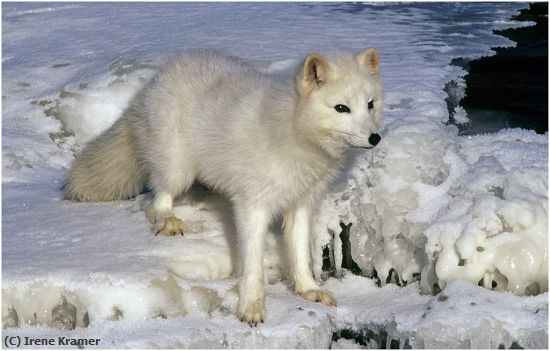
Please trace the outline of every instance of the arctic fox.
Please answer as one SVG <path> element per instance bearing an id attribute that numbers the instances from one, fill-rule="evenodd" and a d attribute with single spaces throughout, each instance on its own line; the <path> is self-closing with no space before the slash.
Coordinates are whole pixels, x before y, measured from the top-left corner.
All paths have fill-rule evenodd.
<path id="1" fill-rule="evenodd" d="M 154 192 L 154 201 L 148 212 L 155 233 L 166 235 L 184 234 L 183 222 L 172 211 L 174 197 L 188 189 L 195 180 L 229 196 L 234 206 L 236 227 L 238 232 L 242 275 L 239 286 L 238 318 L 252 325 L 263 322 L 265 315 L 263 262 L 264 236 L 272 219 L 283 213 L 283 230 L 296 293 L 308 300 L 335 306 L 337 301 L 330 293 L 319 288 L 312 275 L 309 250 L 310 222 L 314 205 L 328 182 L 336 173 L 343 154 L 349 148 L 372 148 L 380 141 L 379 128 L 382 115 L 382 85 L 379 72 L 380 62 L 376 49 L 370 48 L 358 54 L 334 53 L 323 56 L 315 53 L 308 55 L 290 80 L 284 80 L 262 72 L 241 59 L 209 51 L 196 51 L 184 53 L 171 61 L 134 97 L 127 109 L 111 128 L 89 143 L 77 157 L 69 172 L 66 187 L 66 198 L 82 201 L 109 201 L 134 197 L 148 185 Z"/>

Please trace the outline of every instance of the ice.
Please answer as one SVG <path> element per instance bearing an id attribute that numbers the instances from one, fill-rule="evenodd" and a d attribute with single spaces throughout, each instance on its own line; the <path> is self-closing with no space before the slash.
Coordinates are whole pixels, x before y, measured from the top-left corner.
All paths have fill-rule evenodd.
<path id="1" fill-rule="evenodd" d="M 456 125 L 470 122 L 459 102 L 465 94 L 462 68 L 448 66 L 439 75 L 421 70 L 414 70 L 423 80 L 408 79 L 397 69 L 385 74 L 386 87 L 393 86 L 392 73 L 399 71 L 401 77 L 395 77 L 401 87 L 398 93 L 386 88 L 387 123 L 382 133 L 382 141 L 369 155 L 361 156 L 348 168 L 347 177 L 340 181 L 320 207 L 318 233 L 326 226 L 334 233 L 340 233 L 339 223 L 353 223 L 351 230 L 351 256 L 365 274 L 377 274 L 383 284 L 390 280 L 390 272 L 396 271 L 400 283 L 411 282 L 421 277 L 423 291 L 436 291 L 450 281 L 463 279 L 492 288 L 522 294 L 547 291 L 547 270 L 547 135 L 538 135 L 532 131 L 506 130 L 490 136 L 458 137 L 456 127 L 443 125 L 448 119 Z M 458 51 L 463 58 L 471 58 L 480 52 L 474 47 L 455 42 L 457 32 L 449 33 L 446 27 L 428 39 L 416 38 L 428 47 L 439 42 L 434 37 L 442 39 L 442 43 L 453 43 L 449 63 Z M 437 96 L 437 92 L 421 89 L 426 80 L 441 87 L 448 96 Z M 335 241 L 334 263 L 338 268 L 342 259 L 341 244 Z M 321 260 L 317 260 L 316 275 L 320 276 Z M 415 88 L 414 94 L 407 96 L 402 93 Z M 333 212 L 339 214 L 339 221 L 330 216 Z M 331 240 L 330 235 L 324 234 L 325 242 Z M 410 89 L 406 84 L 417 85 Z"/>
<path id="2" fill-rule="evenodd" d="M 503 293 L 492 291 L 461 281 L 452 282 L 437 296 L 420 295 L 416 283 L 402 288 L 389 284 L 381 288 L 359 277 L 347 276 L 341 281 L 329 280 L 327 286 L 335 292 L 338 300 L 343 301 L 336 312 L 336 325 L 341 337 L 372 348 L 388 348 L 392 346 L 419 348 L 464 348 L 468 349 L 485 348 L 512 347 L 513 343 L 525 348 L 547 348 L 547 310 L 548 294 L 544 293 L 535 297 L 519 298 L 510 293 Z M 392 314 L 387 313 L 388 306 L 392 306 Z"/>
<path id="3" fill-rule="evenodd" d="M 458 108 L 455 108 L 454 114 L 453 116 L 456 124 L 466 124 L 470 123 L 470 119 L 467 116 L 467 114 L 463 107 L 457 107 Z"/>
<path id="4" fill-rule="evenodd" d="M 526 167 L 506 171 L 494 156 L 481 156 L 459 186 L 451 190 L 455 194 L 463 194 L 461 199 L 454 198 L 452 203 L 447 210 L 441 212 L 441 218 L 426 229 L 428 255 L 438 252 L 439 256 L 435 267 L 440 284 L 460 278 L 475 283 L 483 279 L 484 286 L 491 288 L 494 279 L 497 283 L 494 289 L 511 291 L 517 294 L 528 294 L 527 287 L 534 283 L 535 293 L 546 291 L 548 282 L 547 273 L 547 173 L 545 169 Z M 444 235 L 456 236 L 445 241 Z M 465 260 L 463 266 L 458 265 L 459 260 Z M 492 276 L 500 278 L 500 282 Z"/>
<path id="5" fill-rule="evenodd" d="M 346 223 L 352 222 L 352 256 L 364 273 L 371 274 L 375 271 L 384 284 L 393 268 L 402 280 L 412 282 L 414 274 L 421 274 L 424 291 L 431 291 L 435 283 L 442 288 L 449 281 L 464 279 L 476 284 L 484 279 L 484 286 L 491 288 L 493 280 L 502 280 L 495 288 L 521 294 L 529 293 L 526 288 L 532 285 L 536 292 L 548 291 L 547 262 L 548 230 L 546 149 L 548 136 L 524 131 L 503 131 L 490 137 L 457 137 L 454 128 L 427 122 L 411 122 L 401 119 L 388 125 L 383 140 L 371 154 L 351 170 L 347 188 L 328 197 L 326 201 L 338 203 L 348 199 L 338 212 L 342 221 Z M 468 153 L 475 143 L 476 157 L 469 157 Z M 534 153 L 526 155 L 526 149 L 533 149 Z M 510 139 L 514 135 L 514 142 L 502 142 Z M 359 184 L 369 184 L 367 188 L 361 188 Z M 427 273 L 433 270 L 437 278 Z M 330 211 L 330 207 L 326 205 L 321 208 Z M 325 211 L 319 216 L 329 216 Z M 494 145 L 487 148 L 485 143 Z"/>
<path id="6" fill-rule="evenodd" d="M 331 345 L 333 324 L 328 308 L 317 303 L 305 303 L 301 300 L 288 294 L 287 287 L 281 283 L 268 287 L 267 292 L 266 307 L 271 321 L 256 328 L 252 328 L 236 319 L 230 311 L 236 303 L 236 292 L 225 292 L 225 297 L 217 296 L 212 300 L 213 289 L 199 288 L 186 291 L 185 302 L 189 311 L 185 315 L 166 312 L 147 318 L 134 318 L 123 312 L 123 306 L 118 310 L 112 312 L 108 320 L 91 318 L 89 326 L 84 329 L 81 324 L 71 331 L 64 331 L 61 335 L 71 338 L 101 338 L 100 348 L 287 348 L 327 348 Z M 5 336 L 21 334 L 32 337 L 44 337 L 44 335 L 60 335 L 59 331 L 45 327 L 40 323 L 37 327 L 29 328 L 24 326 L 20 329 L 8 329 L 3 332 Z M 126 296 L 126 300 L 133 298 L 135 304 L 139 304 L 139 295 L 135 296 Z M 226 285 L 233 290 L 236 280 L 231 278 L 231 284 Z M 116 295 L 111 291 L 105 294 L 109 299 Z"/>
<path id="7" fill-rule="evenodd" d="M 101 348 L 328 348 L 399 346 L 426 347 L 547 347 L 547 200 L 547 136 L 516 129 L 489 135 L 458 137 L 456 126 L 446 125 L 452 115 L 456 124 L 466 123 L 468 118 L 457 102 L 462 98 L 464 69 L 450 64 L 455 57 L 473 58 L 492 53 L 489 47 L 513 45 L 509 40 L 492 34 L 492 29 L 523 25 L 507 19 L 527 4 L 511 3 L 481 4 L 372 4 L 354 3 L 324 4 L 244 4 L 170 3 L 158 4 L 59 4 L 7 3 L 3 5 L 2 180 L 2 309 L 4 336 L 20 335 L 42 337 L 101 338 Z M 380 144 L 370 152 L 349 156 L 337 181 L 320 204 L 311 245 L 315 277 L 327 276 L 322 270 L 323 247 L 327 247 L 337 273 L 321 284 L 336 295 L 339 307 L 331 309 L 295 296 L 287 279 L 279 222 L 274 223 L 266 240 L 267 320 L 261 327 L 251 328 L 236 319 L 238 258 L 235 247 L 237 242 L 230 201 L 197 185 L 176 203 L 175 212 L 191 230 L 182 238 L 153 237 L 143 211 L 151 197 L 146 193 L 131 201 L 86 204 L 62 201 L 63 176 L 79 149 L 113 122 L 134 95 L 169 56 L 181 50 L 196 47 L 216 49 L 246 58 L 268 73 L 281 74 L 300 62 L 306 54 L 334 50 L 359 51 L 371 46 L 379 49 L 385 86 L 385 120 Z M 378 273 L 382 288 L 369 278 L 351 275 L 340 267 L 350 258 L 342 252 L 341 223 L 349 228 L 351 256 L 364 274 Z M 436 296 L 420 294 L 439 290 L 444 291 Z"/>

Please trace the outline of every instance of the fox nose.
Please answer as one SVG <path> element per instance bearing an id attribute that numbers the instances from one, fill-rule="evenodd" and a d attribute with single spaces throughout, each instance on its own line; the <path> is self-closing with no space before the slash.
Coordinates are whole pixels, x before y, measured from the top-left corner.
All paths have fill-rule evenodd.
<path id="1" fill-rule="evenodd" d="M 380 135 L 378 134 L 371 134 L 368 140 L 371 145 L 376 146 L 379 142 L 381 139 Z"/>

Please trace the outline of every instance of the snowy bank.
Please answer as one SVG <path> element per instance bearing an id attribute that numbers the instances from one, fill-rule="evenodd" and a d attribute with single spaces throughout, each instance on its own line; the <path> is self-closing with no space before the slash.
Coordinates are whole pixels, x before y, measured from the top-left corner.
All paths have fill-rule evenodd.
<path id="1" fill-rule="evenodd" d="M 444 124 L 449 119 L 444 86 L 454 80 L 460 97 L 462 69 L 449 64 L 454 57 L 474 58 L 491 53 L 490 47 L 514 44 L 491 33 L 492 29 L 523 25 L 506 20 L 525 4 L 511 3 L 489 4 L 264 4 L 20 4 L 3 4 L 3 39 L 2 284 L 4 336 L 101 338 L 100 347 L 278 347 L 381 346 L 442 347 L 547 347 L 547 231 L 547 136 L 516 129 L 489 135 L 458 137 L 456 127 Z M 385 119 L 382 142 L 368 154 L 356 154 L 319 208 L 312 247 L 315 276 L 322 277 L 323 247 L 328 247 L 338 274 L 323 283 L 339 300 L 334 310 L 294 297 L 285 279 L 279 227 L 274 225 L 268 237 L 268 250 L 264 264 L 268 274 L 266 323 L 254 330 L 242 324 L 233 316 L 237 300 L 234 249 L 236 233 L 227 199 L 197 187 L 177 202 L 175 212 L 191 230 L 182 238 L 153 237 L 142 209 L 150 197 L 146 194 L 133 201 L 87 204 L 63 201 L 61 188 L 66 169 L 82 145 L 105 129 L 121 114 L 132 95 L 152 76 L 168 56 L 186 48 L 211 48 L 236 54 L 275 74 L 285 71 L 309 53 L 333 50 L 359 51 L 372 45 L 381 52 L 385 94 Z M 353 223 L 350 229 L 351 256 L 364 274 L 377 274 L 383 286 L 379 288 L 372 279 L 339 272 L 343 259 L 340 223 Z M 444 289 L 435 296 L 420 293 Z"/>

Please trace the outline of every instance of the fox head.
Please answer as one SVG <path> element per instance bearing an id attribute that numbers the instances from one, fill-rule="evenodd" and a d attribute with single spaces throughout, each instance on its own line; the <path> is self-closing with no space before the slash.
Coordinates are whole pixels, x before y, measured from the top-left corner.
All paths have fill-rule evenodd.
<path id="1" fill-rule="evenodd" d="M 347 54 L 333 54 L 324 56 L 314 53 L 306 57 L 301 68 L 296 77 L 297 92 L 300 96 L 299 111 L 296 122 L 301 134 L 309 141 L 320 147 L 334 157 L 339 157 L 347 148 L 373 148 L 380 140 L 379 129 L 382 116 L 382 82 L 380 76 L 380 59 L 376 49 L 370 48 L 357 55 Z"/>

